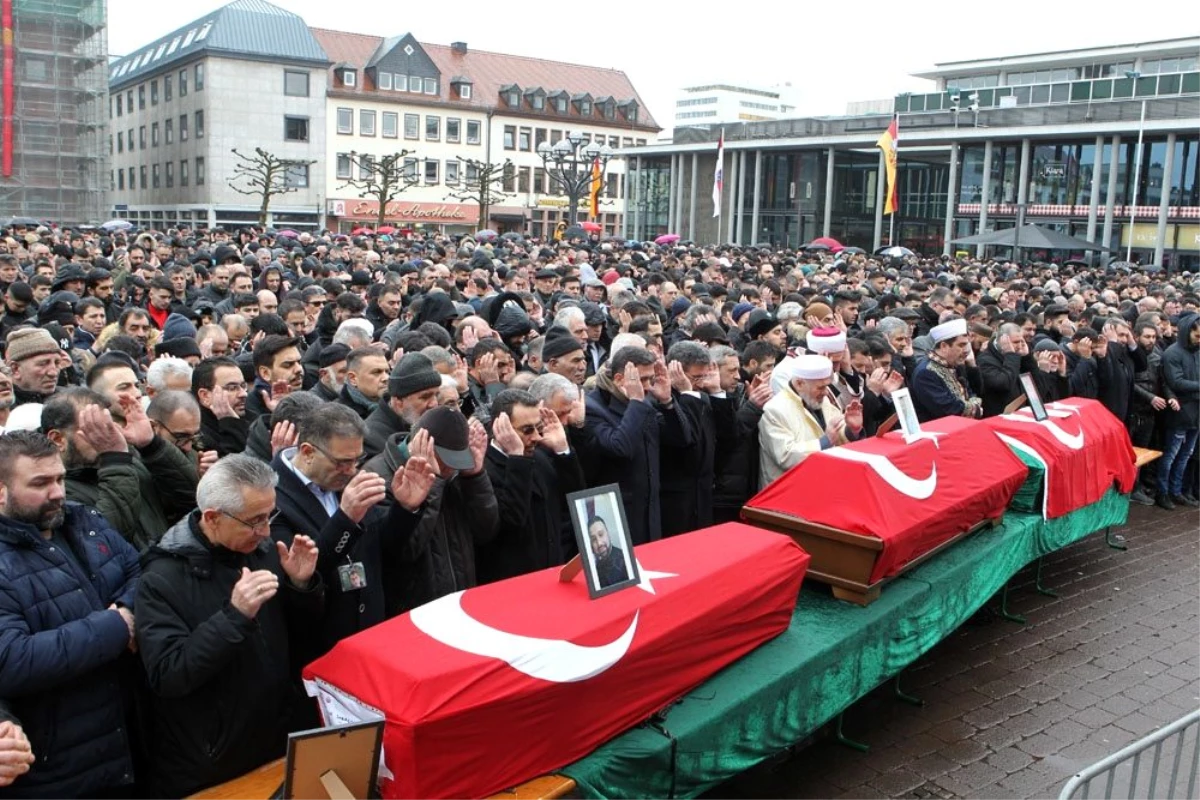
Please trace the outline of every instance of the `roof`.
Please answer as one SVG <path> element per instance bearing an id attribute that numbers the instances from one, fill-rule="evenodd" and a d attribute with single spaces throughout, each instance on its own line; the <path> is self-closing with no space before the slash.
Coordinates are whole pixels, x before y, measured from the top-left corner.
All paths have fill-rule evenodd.
<path id="1" fill-rule="evenodd" d="M 466 53 L 455 52 L 451 46 L 420 42 L 421 46 L 442 75 L 436 102 L 484 110 L 511 111 L 500 102 L 501 87 L 515 85 L 524 90 L 541 87 L 549 96 L 562 89 L 575 96 L 611 96 L 619 103 L 632 99 L 637 101 L 639 108 L 637 125 L 630 125 L 622 119 L 606 120 L 599 114 L 586 118 L 589 124 L 613 126 L 614 122 L 638 129 L 654 131 L 660 130 L 625 71 L 468 49 Z M 401 95 L 379 91 L 364 70 L 385 56 L 390 48 L 384 47 L 387 42 L 398 43 L 402 37 L 382 37 L 311 28 L 313 35 L 332 61 L 345 62 L 364 72 L 355 87 L 343 87 L 330 81 L 330 93 L 346 96 L 379 96 L 418 100 L 418 95 Z M 469 101 L 450 96 L 449 88 L 452 78 L 466 78 L 473 84 L 474 90 Z M 556 114 L 547 103 L 547 110 L 540 112 L 524 109 L 524 116 L 545 117 L 549 121 L 583 120 L 573 106 L 567 115 Z"/>
<path id="2" fill-rule="evenodd" d="M 1090 63 L 1099 59 L 1131 60 L 1136 57 L 1151 57 L 1176 54 L 1194 54 L 1200 45 L 1200 37 L 1189 37 L 1146 42 L 1109 45 L 1068 50 L 1010 55 L 1006 56 L 936 63 L 934 69 L 911 73 L 915 77 L 932 79 L 955 73 L 971 73 L 1030 65 Z"/>
<path id="3" fill-rule="evenodd" d="M 110 86 L 118 86 L 135 81 L 168 65 L 204 53 L 216 53 L 270 61 L 329 63 L 325 53 L 300 16 L 262 0 L 235 0 L 220 8 L 110 64 Z"/>

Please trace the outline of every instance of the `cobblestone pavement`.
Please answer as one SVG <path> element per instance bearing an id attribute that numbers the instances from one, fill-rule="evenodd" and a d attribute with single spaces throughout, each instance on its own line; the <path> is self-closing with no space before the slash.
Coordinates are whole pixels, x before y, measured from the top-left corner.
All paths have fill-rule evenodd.
<path id="1" fill-rule="evenodd" d="M 1109 548 L 1099 532 L 1046 558 L 1042 583 L 1060 594 L 1058 600 L 1036 593 L 1032 566 L 1013 578 L 1008 610 L 1028 617 L 1023 627 L 986 611 L 974 617 L 903 673 L 903 690 L 926 701 L 919 709 L 895 699 L 890 681 L 870 694 L 845 713 L 844 734 L 871 746 L 868 754 L 835 743 L 828 732 L 794 754 L 765 763 L 711 791 L 713 797 L 1055 798 L 1071 774 L 1200 706 L 1200 514 L 1184 506 L 1173 512 L 1134 505 L 1123 533 L 1129 548 L 1125 553 Z M 987 607 L 998 611 L 998 596 Z"/>

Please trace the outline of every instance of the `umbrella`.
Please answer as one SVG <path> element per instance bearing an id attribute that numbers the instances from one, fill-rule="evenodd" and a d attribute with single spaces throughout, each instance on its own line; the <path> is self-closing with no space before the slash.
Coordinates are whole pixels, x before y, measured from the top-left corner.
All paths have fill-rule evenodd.
<path id="1" fill-rule="evenodd" d="M 844 248 L 844 246 L 837 240 L 831 237 L 818 237 L 812 241 L 812 245 L 826 245 L 831 251 L 836 252 Z"/>
<path id="2" fill-rule="evenodd" d="M 351 231 L 351 235 L 371 235 L 375 232 L 370 228 L 365 226 L 361 226 L 356 228 Z"/>
<path id="3" fill-rule="evenodd" d="M 101 229 L 108 232 L 121 231 L 127 230 L 134 227 L 132 223 L 127 220 L 121 219 L 115 219 L 104 222 L 100 227 Z"/>
<path id="4" fill-rule="evenodd" d="M 300 236 L 296 231 L 289 229 L 285 229 L 278 232 L 277 235 L 279 237 L 284 237 L 296 239 Z"/>
<path id="5" fill-rule="evenodd" d="M 587 239 L 587 233 L 581 225 L 576 224 L 569 227 L 564 231 L 562 239 L 569 240 L 575 238 Z"/>
<path id="6" fill-rule="evenodd" d="M 611 235 L 603 238 L 601 242 L 610 242 L 620 244 L 625 244 L 627 240 L 625 238 L 618 235 Z"/>
<path id="7" fill-rule="evenodd" d="M 874 252 L 874 255 L 889 257 L 902 258 L 916 255 L 913 251 L 907 248 L 900 246 L 896 246 L 889 245 L 880 248 Z"/>
<path id="8" fill-rule="evenodd" d="M 815 252 L 820 251 L 831 251 L 832 249 L 829 245 L 813 242 L 802 247 L 806 251 L 811 251 Z"/>
<path id="9" fill-rule="evenodd" d="M 1085 267 L 1089 266 L 1087 262 L 1083 260 L 1077 259 L 1070 259 L 1063 262 L 1064 266 L 1068 266 Z"/>
<path id="10" fill-rule="evenodd" d="M 381 234 L 392 234 L 396 232 L 396 228 L 392 226 L 385 225 L 378 228 L 376 233 Z"/>
<path id="11" fill-rule="evenodd" d="M 1048 250 L 1087 250 L 1110 251 L 1108 247 L 1061 233 L 1033 224 L 1027 224 L 1017 228 L 1010 228 L 982 233 L 977 235 L 954 240 L 953 244 L 977 244 Z"/>
<path id="12" fill-rule="evenodd" d="M 678 241 L 681 237 L 677 234 L 671 234 L 669 233 L 658 236 L 653 242 L 658 245 L 669 245 Z"/>
<path id="13" fill-rule="evenodd" d="M 516 241 L 523 241 L 524 237 L 522 233 L 515 231 L 508 231 L 501 235 L 501 239 Z"/>
<path id="14" fill-rule="evenodd" d="M 864 254 L 867 252 L 863 249 L 858 247 L 843 247 L 839 252 L 842 254 L 847 254 L 851 255 L 858 254 Z"/>
<path id="15" fill-rule="evenodd" d="M 28 227 L 39 227 L 42 223 L 34 218 L 22 216 L 13 216 L 0 223 L 4 227 L 13 227 L 17 226 Z"/>
<path id="16" fill-rule="evenodd" d="M 495 239 L 498 235 L 496 231 L 489 229 L 485 229 L 477 232 L 475 237 L 477 241 L 490 241 Z"/>
<path id="17" fill-rule="evenodd" d="M 593 232 L 593 233 L 602 231 L 602 226 L 597 223 L 589 221 L 580 223 L 580 227 L 589 232 Z"/>

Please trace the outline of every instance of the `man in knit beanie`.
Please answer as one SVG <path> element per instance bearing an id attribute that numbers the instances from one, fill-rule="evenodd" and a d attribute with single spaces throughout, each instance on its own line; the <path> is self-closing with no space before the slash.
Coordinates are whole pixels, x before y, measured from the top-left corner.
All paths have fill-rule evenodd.
<path id="1" fill-rule="evenodd" d="M 6 360 L 13 374 L 15 401 L 14 406 L 30 403 L 43 403 L 56 389 L 64 354 L 50 333 L 40 328 L 22 328 L 11 331 L 7 338 Z"/>
<path id="2" fill-rule="evenodd" d="M 407 432 L 423 413 L 437 405 L 442 376 L 435 369 L 431 360 L 422 353 L 406 353 L 396 363 L 389 377 L 386 396 L 365 420 L 364 455 L 369 458 L 382 451 L 389 437 L 396 433 Z"/>
<path id="3" fill-rule="evenodd" d="M 542 345 L 542 360 L 547 372 L 558 374 L 569 379 L 578 386 L 582 386 L 585 380 L 587 371 L 587 360 L 583 346 L 577 338 L 573 336 L 565 326 L 553 325 L 548 330 Z"/>

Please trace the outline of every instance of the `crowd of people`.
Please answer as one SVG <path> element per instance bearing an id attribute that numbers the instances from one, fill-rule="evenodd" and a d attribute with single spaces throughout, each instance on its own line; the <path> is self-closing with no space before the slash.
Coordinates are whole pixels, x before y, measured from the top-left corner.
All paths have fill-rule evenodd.
<path id="1" fill-rule="evenodd" d="M 750 496 L 812 453 L 874 435 L 893 413 L 892 392 L 908 387 L 920 420 L 1000 415 L 1023 393 L 1021 374 L 1031 373 L 1045 402 L 1076 396 L 1097 399 L 1128 426 L 1134 443 L 1164 452 L 1140 474 L 1135 503 L 1198 506 L 1195 455 L 1200 404 L 1200 280 L 1127 269 L 945 257 L 897 259 L 764 248 L 576 239 L 542 242 L 513 235 L 486 240 L 429 234 L 403 237 L 181 229 L 122 233 L 39 228 L 6 230 L 0 239 L 3 363 L 0 373 L 0 796 L 182 796 L 238 776 L 282 754 L 288 732 L 318 724 L 298 681 L 299 668 L 348 636 L 453 591 L 563 564 L 578 552 L 565 495 L 586 488 L 619 483 L 633 545 L 735 519 Z"/>

